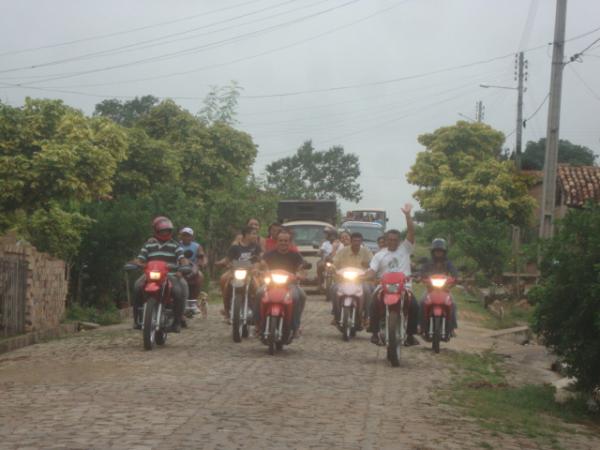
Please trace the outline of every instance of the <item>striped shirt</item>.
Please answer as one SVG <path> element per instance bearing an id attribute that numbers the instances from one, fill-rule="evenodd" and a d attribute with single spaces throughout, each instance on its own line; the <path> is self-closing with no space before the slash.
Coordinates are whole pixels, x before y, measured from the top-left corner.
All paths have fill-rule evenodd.
<path id="1" fill-rule="evenodd" d="M 178 263 L 180 259 L 184 257 L 184 250 L 176 240 L 172 239 L 163 243 L 162 243 L 155 238 L 150 238 L 143 246 L 137 258 L 145 262 L 155 260 L 159 260 L 174 264 Z"/>

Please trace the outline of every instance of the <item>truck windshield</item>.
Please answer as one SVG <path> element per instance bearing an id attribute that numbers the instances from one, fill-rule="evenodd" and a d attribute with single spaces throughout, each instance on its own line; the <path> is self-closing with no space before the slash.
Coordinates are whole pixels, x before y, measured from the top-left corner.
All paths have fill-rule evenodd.
<path id="1" fill-rule="evenodd" d="M 384 234 L 383 230 L 378 227 L 361 226 L 357 226 L 351 225 L 353 226 L 343 226 L 351 233 L 357 232 L 362 234 L 364 241 L 368 241 L 373 242 L 377 241 L 378 238 Z"/>
<path id="2" fill-rule="evenodd" d="M 315 244 L 320 245 L 325 238 L 324 230 L 324 226 L 312 225 L 293 225 L 288 227 L 294 231 L 294 243 L 299 246 L 313 245 Z"/>

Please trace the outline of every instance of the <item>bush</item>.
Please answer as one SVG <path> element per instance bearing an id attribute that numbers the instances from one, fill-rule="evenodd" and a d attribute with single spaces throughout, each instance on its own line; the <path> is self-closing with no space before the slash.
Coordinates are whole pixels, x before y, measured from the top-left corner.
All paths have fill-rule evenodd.
<path id="1" fill-rule="evenodd" d="M 564 220 L 556 236 L 548 242 L 544 251 L 541 269 L 542 275 L 540 286 L 530 293 L 532 303 L 537 305 L 533 320 L 534 330 L 542 336 L 546 345 L 562 357 L 568 365 L 567 373 L 577 378 L 580 389 L 589 390 L 600 385 L 600 232 L 600 205 L 590 205 L 580 210 L 570 210 Z"/>
<path id="2" fill-rule="evenodd" d="M 101 325 L 110 325 L 117 324 L 121 322 L 119 311 L 114 304 L 109 304 L 101 309 L 89 306 L 85 307 L 74 303 L 67 311 L 66 319 L 70 321 L 92 322 Z"/>

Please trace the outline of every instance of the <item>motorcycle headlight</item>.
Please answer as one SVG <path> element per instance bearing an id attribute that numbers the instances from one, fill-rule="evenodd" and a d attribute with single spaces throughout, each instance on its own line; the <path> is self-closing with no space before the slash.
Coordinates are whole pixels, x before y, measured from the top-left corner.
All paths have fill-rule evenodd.
<path id="1" fill-rule="evenodd" d="M 265 277 L 264 280 L 265 284 L 268 285 L 271 283 L 271 278 L 269 277 Z"/>
<path id="2" fill-rule="evenodd" d="M 246 279 L 248 270 L 243 269 L 238 269 L 234 271 L 234 276 L 236 280 L 242 280 Z"/>
<path id="3" fill-rule="evenodd" d="M 149 276 L 150 280 L 156 281 L 161 279 L 161 272 L 157 271 L 151 271 L 150 273 L 149 271 Z"/>
<path id="4" fill-rule="evenodd" d="M 400 289 L 400 285 L 396 283 L 392 283 L 394 284 L 389 284 L 386 286 L 386 290 L 390 293 L 398 293 Z"/>
<path id="5" fill-rule="evenodd" d="M 342 274 L 343 278 L 350 281 L 353 281 L 358 277 L 359 273 L 355 271 L 344 271 Z"/>
<path id="6" fill-rule="evenodd" d="M 330 268 L 334 265 L 330 262 L 326 262 L 326 267 L 328 268 Z"/>
<path id="7" fill-rule="evenodd" d="M 433 287 L 437 288 L 441 288 L 444 287 L 447 281 L 447 279 L 445 278 L 433 278 L 433 276 L 430 280 Z"/>
<path id="8" fill-rule="evenodd" d="M 272 274 L 272 281 L 276 284 L 283 284 L 287 283 L 289 277 L 287 276 L 289 275 L 277 274 Z"/>

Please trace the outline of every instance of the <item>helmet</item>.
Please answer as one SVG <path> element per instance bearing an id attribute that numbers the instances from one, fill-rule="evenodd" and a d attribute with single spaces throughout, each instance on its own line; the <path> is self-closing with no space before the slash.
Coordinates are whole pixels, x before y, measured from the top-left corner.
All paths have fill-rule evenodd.
<path id="1" fill-rule="evenodd" d="M 155 238 L 160 241 L 164 242 L 172 238 L 173 225 L 169 218 L 163 216 L 159 216 L 154 219 L 152 223 Z M 168 233 L 160 233 L 165 231 L 168 231 Z"/>
<path id="2" fill-rule="evenodd" d="M 441 238 L 436 238 L 432 241 L 430 250 L 432 252 L 436 250 L 441 250 L 445 252 L 447 252 L 447 243 L 445 239 Z"/>

